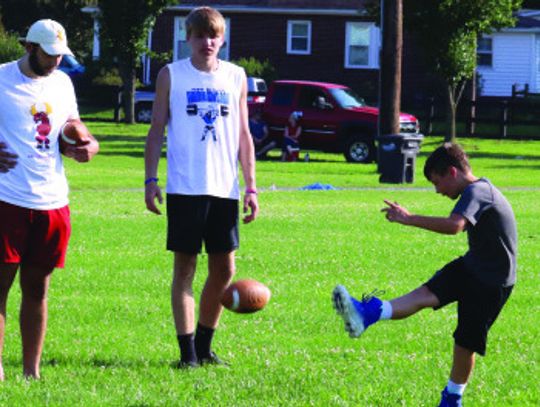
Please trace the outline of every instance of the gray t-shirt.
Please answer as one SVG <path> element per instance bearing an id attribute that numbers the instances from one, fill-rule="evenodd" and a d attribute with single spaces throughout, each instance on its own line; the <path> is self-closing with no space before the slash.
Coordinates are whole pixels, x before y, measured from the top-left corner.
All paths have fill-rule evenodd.
<path id="1" fill-rule="evenodd" d="M 510 204 L 498 189 L 485 178 L 481 178 L 468 186 L 461 195 L 452 212 L 466 218 L 468 222 L 467 228 L 469 249 L 464 258 L 468 270 L 481 281 L 487 284 L 501 286 L 509 286 L 514 285 L 516 278 L 517 231 L 515 218 Z"/>

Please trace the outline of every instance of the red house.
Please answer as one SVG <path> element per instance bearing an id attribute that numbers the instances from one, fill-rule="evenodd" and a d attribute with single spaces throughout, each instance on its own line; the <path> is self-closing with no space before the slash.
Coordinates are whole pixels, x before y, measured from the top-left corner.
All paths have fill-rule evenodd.
<path id="1" fill-rule="evenodd" d="M 206 5 L 216 8 L 224 15 L 227 24 L 226 43 L 220 54 L 220 58 L 227 60 L 253 57 L 262 61 L 267 59 L 276 70 L 279 78 L 336 82 L 350 87 L 372 104 L 377 102 L 379 71 L 379 55 L 381 44 L 380 30 L 374 18 L 368 15 L 365 6 L 366 0 L 227 0 L 207 1 L 193 0 L 169 7 L 158 17 L 148 40 L 149 48 L 156 52 L 172 52 L 172 61 L 186 57 L 189 53 L 184 24 L 187 14 L 195 7 Z M 403 50 L 402 85 L 402 96 L 404 100 L 420 99 L 433 90 L 417 48 L 405 33 Z M 149 84 L 153 83 L 162 64 L 145 58 L 142 82 Z M 85 8 L 90 13 L 97 13 L 97 6 Z M 99 54 L 99 45 L 93 50 Z"/>
<path id="2" fill-rule="evenodd" d="M 256 0 L 194 1 L 169 7 L 157 20 L 149 41 L 152 50 L 158 52 L 172 52 L 172 60 L 186 57 L 189 53 L 184 26 L 185 17 L 193 7 L 208 5 L 217 9 L 224 15 L 227 24 L 226 43 L 219 56 L 226 60 L 234 60 L 243 57 L 253 57 L 261 61 L 268 59 L 277 72 L 279 78 L 313 80 L 343 83 L 353 88 L 361 95 L 370 100 L 376 100 L 378 84 L 379 65 L 380 31 L 373 19 L 367 15 L 363 0 Z M 153 82 L 161 65 L 152 61 L 145 69 L 145 82 Z"/>

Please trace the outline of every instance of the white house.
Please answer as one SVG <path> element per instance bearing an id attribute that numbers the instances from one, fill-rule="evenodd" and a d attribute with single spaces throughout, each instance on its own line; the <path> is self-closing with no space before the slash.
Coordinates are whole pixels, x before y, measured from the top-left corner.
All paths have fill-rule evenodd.
<path id="1" fill-rule="evenodd" d="M 477 71 L 479 75 L 479 93 L 483 96 L 512 96 L 512 86 L 516 85 L 518 89 L 523 89 L 527 84 L 530 93 L 540 93 L 540 10 L 521 10 L 518 14 L 518 20 L 515 27 L 504 29 L 485 36 L 478 41 L 478 64 Z"/>

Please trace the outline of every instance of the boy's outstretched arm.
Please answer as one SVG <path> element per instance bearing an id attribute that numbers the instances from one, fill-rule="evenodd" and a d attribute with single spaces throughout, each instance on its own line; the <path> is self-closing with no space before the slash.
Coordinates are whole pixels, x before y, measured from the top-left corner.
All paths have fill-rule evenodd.
<path id="1" fill-rule="evenodd" d="M 457 214 L 452 214 L 448 217 L 436 217 L 411 214 L 407 209 L 401 206 L 396 202 L 391 202 L 388 200 L 383 200 L 387 206 L 381 209 L 381 212 L 386 212 L 386 218 L 391 222 L 396 222 L 404 225 L 413 226 L 439 233 L 444 234 L 456 234 L 463 231 L 467 224 L 466 218 Z"/>

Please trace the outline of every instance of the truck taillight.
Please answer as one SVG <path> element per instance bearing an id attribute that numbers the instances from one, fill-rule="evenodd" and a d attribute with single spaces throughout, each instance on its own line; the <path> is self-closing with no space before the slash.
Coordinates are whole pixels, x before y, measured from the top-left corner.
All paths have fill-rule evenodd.
<path id="1" fill-rule="evenodd" d="M 265 96 L 248 96 L 247 101 L 250 103 L 264 103 L 265 101 Z"/>

